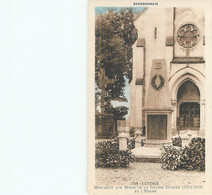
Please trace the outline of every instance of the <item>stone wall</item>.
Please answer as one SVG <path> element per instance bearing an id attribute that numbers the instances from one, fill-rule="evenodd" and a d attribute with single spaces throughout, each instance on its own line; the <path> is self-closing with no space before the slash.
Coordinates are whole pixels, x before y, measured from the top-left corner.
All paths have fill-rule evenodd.
<path id="1" fill-rule="evenodd" d="M 183 83 L 187 81 L 191 81 L 196 85 L 200 92 L 201 125 L 200 129 L 204 132 L 205 94 L 204 88 L 205 82 L 205 68 L 204 49 L 205 45 L 204 40 L 204 13 L 202 9 L 196 8 L 147 8 L 134 22 L 134 23 L 138 31 L 138 39 L 133 46 L 133 78 L 130 84 L 131 95 L 130 108 L 130 115 L 129 120 L 130 124 L 130 128 L 142 128 L 146 123 L 147 111 L 153 113 L 157 114 L 157 112 L 167 112 L 169 128 L 168 131 L 172 131 L 172 133 L 168 132 L 168 135 L 176 134 L 177 114 L 178 110 L 177 105 L 177 94 L 178 90 Z M 152 85 L 152 80 L 156 74 L 156 86 L 160 86 L 159 75 L 163 76 L 164 82 L 163 88 L 155 90 Z M 196 43 L 190 48 L 184 47 L 183 44 L 189 45 L 189 42 L 185 42 L 181 37 L 191 36 L 191 30 L 194 36 L 192 43 Z M 158 64 L 157 62 L 161 62 L 161 68 L 157 68 Z M 198 40 L 195 40 L 196 36 Z"/>

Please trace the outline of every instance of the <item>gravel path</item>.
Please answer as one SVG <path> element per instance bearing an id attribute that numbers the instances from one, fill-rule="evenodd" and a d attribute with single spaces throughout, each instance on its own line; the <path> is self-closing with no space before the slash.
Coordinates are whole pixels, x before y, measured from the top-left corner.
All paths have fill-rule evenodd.
<path id="1" fill-rule="evenodd" d="M 131 182 L 137 182 L 142 185 L 142 182 L 159 182 L 160 185 L 204 185 L 205 183 L 205 173 L 203 172 L 193 171 L 179 170 L 175 171 L 165 170 L 161 168 L 161 164 L 159 163 L 131 163 L 129 168 L 120 168 L 116 169 L 110 168 L 96 168 L 96 185 L 129 185 L 133 183 Z"/>

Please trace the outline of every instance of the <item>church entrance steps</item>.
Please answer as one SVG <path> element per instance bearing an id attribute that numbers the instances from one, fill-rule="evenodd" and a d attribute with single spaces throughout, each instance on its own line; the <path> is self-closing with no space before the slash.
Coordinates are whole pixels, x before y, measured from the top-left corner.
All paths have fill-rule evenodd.
<path id="1" fill-rule="evenodd" d="M 158 163 L 160 162 L 160 158 L 162 150 L 161 150 L 160 146 L 149 147 L 145 146 L 143 147 L 139 147 L 132 150 L 132 152 L 135 156 L 135 161 L 138 162 L 151 162 Z"/>
<path id="2" fill-rule="evenodd" d="M 205 136 L 205 131 L 203 130 L 196 130 L 188 129 L 186 130 L 180 130 L 179 132 L 179 136 L 181 136 L 185 134 L 191 134 L 192 137 L 204 136 L 203 137 Z"/>
<path id="3" fill-rule="evenodd" d="M 147 147 L 152 147 L 150 148 L 157 147 L 162 147 L 163 144 L 172 144 L 171 140 L 169 143 L 167 140 L 148 140 L 144 142 L 144 146 Z"/>

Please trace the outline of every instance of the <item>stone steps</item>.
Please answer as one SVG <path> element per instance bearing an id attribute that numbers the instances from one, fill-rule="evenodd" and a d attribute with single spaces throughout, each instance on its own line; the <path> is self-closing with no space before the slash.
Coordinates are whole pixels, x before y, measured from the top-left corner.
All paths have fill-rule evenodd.
<path id="1" fill-rule="evenodd" d="M 135 156 L 135 161 L 138 162 L 147 162 L 147 163 L 149 162 L 160 163 L 160 158 L 162 150 L 161 151 L 160 147 L 155 147 L 157 146 L 151 147 L 146 146 L 142 147 L 139 147 L 132 150 L 132 152 Z"/>
<path id="2" fill-rule="evenodd" d="M 162 147 L 165 143 L 165 145 L 170 144 L 172 144 L 171 140 L 169 143 L 167 140 L 162 141 L 160 140 L 148 141 L 150 140 L 144 142 L 144 144 L 145 147 Z"/>
<path id="3" fill-rule="evenodd" d="M 147 156 L 149 157 L 141 156 L 136 156 L 135 158 L 135 162 L 139 162 L 152 163 L 160 163 L 161 161 L 160 157 L 155 157 Z"/>

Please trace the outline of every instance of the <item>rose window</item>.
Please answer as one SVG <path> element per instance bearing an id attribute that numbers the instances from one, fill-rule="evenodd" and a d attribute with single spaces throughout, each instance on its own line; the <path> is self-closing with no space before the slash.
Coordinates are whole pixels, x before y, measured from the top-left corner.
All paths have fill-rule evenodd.
<path id="1" fill-rule="evenodd" d="M 195 25 L 191 24 L 186 24 L 182 26 L 179 30 L 177 34 L 177 38 L 178 42 L 182 47 L 189 48 L 194 47 L 198 42 L 200 35 L 200 33 L 198 29 Z"/>

